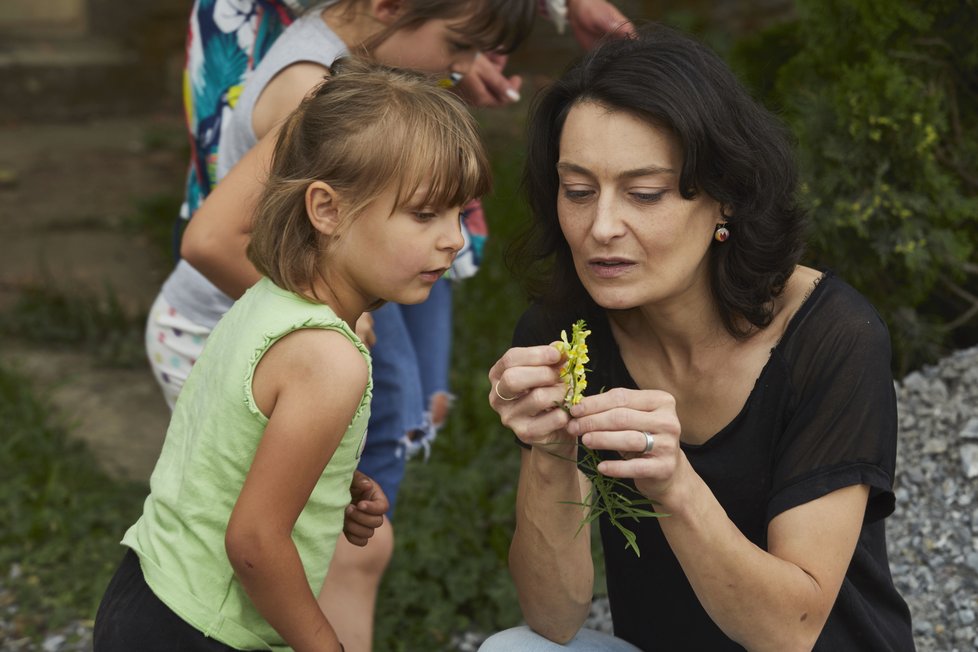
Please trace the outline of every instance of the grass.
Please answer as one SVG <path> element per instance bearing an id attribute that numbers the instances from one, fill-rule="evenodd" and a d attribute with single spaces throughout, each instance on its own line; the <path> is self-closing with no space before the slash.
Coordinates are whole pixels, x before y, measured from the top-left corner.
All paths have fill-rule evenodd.
<path id="1" fill-rule="evenodd" d="M 35 639 L 72 621 L 93 621 L 98 602 L 123 552 L 118 540 L 139 514 L 148 488 L 142 483 L 117 480 L 103 472 L 92 452 L 70 433 L 29 379 L 10 366 L 0 364 L 0 549 L 0 601 L 15 637 Z M 110 286 L 96 290 L 58 285 L 53 275 L 17 289 L 16 299 L 0 313 L 0 335 L 9 343 L 84 351 L 105 366 L 132 368 L 145 364 L 143 333 L 145 315 L 124 306 Z M 166 259 L 170 259 L 170 227 L 180 205 L 176 197 L 161 195 L 142 200 L 118 227 L 139 238 L 148 238 Z M 147 135 L 147 148 L 161 148 L 165 137 L 154 133 Z"/>
<path id="2" fill-rule="evenodd" d="M 38 398 L 27 380 L 11 369 L 0 367 L 0 421 L 4 433 L 0 443 L 0 468 L 4 469 L 0 485 L 0 572 L 5 588 L 13 594 L 18 610 L 13 622 L 19 636 L 30 637 L 73 620 L 92 619 L 102 593 L 123 552 L 117 541 L 138 515 L 147 489 L 141 484 L 116 481 L 101 472 L 91 452 L 81 443 L 70 438 L 65 428 L 53 418 L 49 405 Z"/>
<path id="3" fill-rule="evenodd" d="M 46 347 L 67 347 L 87 352 L 107 366 L 131 368 L 145 363 L 143 340 L 145 314 L 133 312 L 125 308 L 109 286 L 101 295 L 88 291 L 64 289 L 52 282 L 27 285 L 21 288 L 13 306 L 0 313 L 0 336 Z"/>

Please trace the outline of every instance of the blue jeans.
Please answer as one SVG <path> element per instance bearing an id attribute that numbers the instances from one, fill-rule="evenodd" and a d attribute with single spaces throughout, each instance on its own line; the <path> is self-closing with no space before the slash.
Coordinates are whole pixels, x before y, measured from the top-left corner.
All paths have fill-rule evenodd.
<path id="1" fill-rule="evenodd" d="M 409 448 L 431 440 L 435 432 L 428 417 L 428 404 L 432 394 L 447 391 L 451 341 L 452 291 L 450 281 L 443 279 L 435 284 L 427 301 L 416 305 L 386 304 L 373 312 L 376 342 L 371 351 L 373 366 L 373 391 L 366 443 L 358 468 L 379 483 L 390 501 L 389 519 L 393 512 L 400 483 L 403 478 Z"/>
<path id="2" fill-rule="evenodd" d="M 427 300 L 420 304 L 399 306 L 418 368 L 424 401 L 423 409 L 428 410 L 428 401 L 433 394 L 448 391 L 452 332 L 452 309 L 453 289 L 452 282 L 444 278 L 434 285 Z"/>
<path id="3" fill-rule="evenodd" d="M 564 650 L 571 650 L 585 652 L 642 652 L 638 648 L 623 640 L 597 631 L 584 629 L 580 630 L 574 638 L 565 645 L 555 643 L 535 633 L 529 627 L 523 626 L 499 632 L 488 638 L 479 649 L 479 652 L 558 652 Z"/>

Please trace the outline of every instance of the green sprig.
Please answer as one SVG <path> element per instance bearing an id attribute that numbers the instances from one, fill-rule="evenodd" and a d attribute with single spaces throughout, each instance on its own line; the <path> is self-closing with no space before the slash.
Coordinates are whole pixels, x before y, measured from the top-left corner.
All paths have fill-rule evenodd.
<path id="1" fill-rule="evenodd" d="M 590 475 L 591 489 L 581 502 L 561 501 L 561 503 L 579 506 L 586 509 L 586 514 L 579 524 L 577 533 L 605 513 L 611 524 L 622 533 L 626 541 L 626 548 L 631 548 L 639 558 L 640 552 L 635 533 L 621 522 L 627 518 L 637 522 L 639 518 L 669 516 L 667 514 L 654 511 L 654 505 L 646 498 L 630 498 L 626 495 L 632 492 L 632 488 L 621 480 L 605 476 L 599 472 L 597 467 L 601 460 L 599 454 L 577 440 L 580 458 L 572 459 L 550 453 L 576 463 Z M 570 340 L 566 331 L 561 331 L 561 340 L 554 342 L 553 346 L 567 357 L 559 375 L 569 385 L 562 407 L 566 412 L 581 400 L 586 384 L 586 364 L 589 360 L 586 339 L 590 333 L 584 320 L 579 320 L 572 325 Z"/>

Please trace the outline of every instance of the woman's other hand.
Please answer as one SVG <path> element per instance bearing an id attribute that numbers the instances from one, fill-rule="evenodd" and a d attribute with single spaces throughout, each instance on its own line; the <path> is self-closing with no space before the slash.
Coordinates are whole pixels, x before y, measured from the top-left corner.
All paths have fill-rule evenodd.
<path id="1" fill-rule="evenodd" d="M 673 395 L 663 391 L 616 388 L 600 394 L 584 397 L 579 404 L 570 408 L 571 419 L 566 428 L 568 433 L 581 437 L 582 443 L 592 449 L 618 452 L 622 459 L 602 461 L 598 466 L 598 472 L 610 477 L 634 479 L 637 489 L 657 505 L 666 506 L 669 495 L 674 488 L 683 457 L 680 445 L 681 428 Z"/>

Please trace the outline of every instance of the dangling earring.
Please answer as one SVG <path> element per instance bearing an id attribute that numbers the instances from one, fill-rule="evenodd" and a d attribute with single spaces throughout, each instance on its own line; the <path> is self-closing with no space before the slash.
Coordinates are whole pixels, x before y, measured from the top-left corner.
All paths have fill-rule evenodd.
<path id="1" fill-rule="evenodd" d="M 716 225 L 714 235 L 714 239 L 718 242 L 724 242 L 730 237 L 730 232 L 723 223 L 721 223 Z"/>

